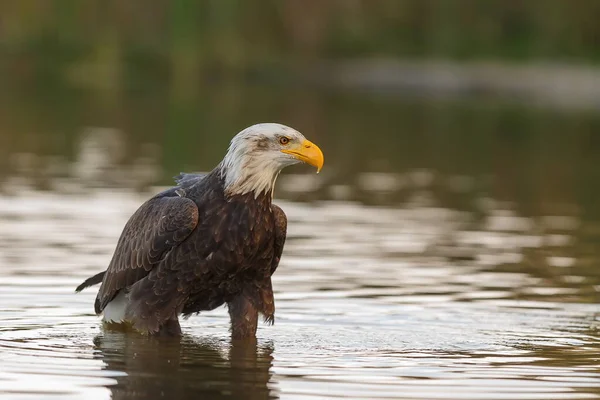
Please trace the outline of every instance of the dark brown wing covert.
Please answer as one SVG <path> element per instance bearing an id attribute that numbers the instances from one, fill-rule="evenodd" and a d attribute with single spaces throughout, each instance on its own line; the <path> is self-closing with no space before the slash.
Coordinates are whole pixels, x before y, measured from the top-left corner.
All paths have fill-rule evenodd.
<path id="1" fill-rule="evenodd" d="M 275 223 L 275 232 L 274 249 L 274 253 L 271 270 L 272 275 L 276 270 L 280 261 L 286 238 L 287 226 L 287 219 L 286 215 L 282 209 L 273 203 L 272 207 Z"/>
<path id="2" fill-rule="evenodd" d="M 181 197 L 155 197 L 142 205 L 131 217 L 125 226 L 101 285 L 95 304 L 95 310 L 98 315 L 114 297 L 118 291 L 131 285 L 148 275 L 151 270 L 163 259 L 166 253 L 186 239 L 198 224 L 198 208 L 192 200 Z"/>

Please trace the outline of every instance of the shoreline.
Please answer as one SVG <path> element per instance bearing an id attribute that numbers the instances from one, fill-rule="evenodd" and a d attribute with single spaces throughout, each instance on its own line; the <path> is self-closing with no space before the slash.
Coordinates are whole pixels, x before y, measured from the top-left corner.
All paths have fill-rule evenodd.
<path id="1" fill-rule="evenodd" d="M 600 107 L 600 68 L 578 64 L 541 63 L 513 64 L 501 62 L 457 62 L 445 60 L 430 61 L 380 59 L 376 60 L 326 63 L 311 72 L 309 80 L 319 85 L 378 93 L 400 93 L 433 96 L 490 96 L 508 98 L 515 101 L 560 108 L 593 109 Z"/>

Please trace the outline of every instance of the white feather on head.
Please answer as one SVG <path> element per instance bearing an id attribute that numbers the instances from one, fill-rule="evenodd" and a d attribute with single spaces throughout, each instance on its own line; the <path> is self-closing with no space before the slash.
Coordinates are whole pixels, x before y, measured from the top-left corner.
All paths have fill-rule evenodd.
<path id="1" fill-rule="evenodd" d="M 276 179 L 283 168 L 300 162 L 299 160 L 281 151 L 280 138 L 284 136 L 292 141 L 302 142 L 306 140 L 301 133 L 287 126 L 276 123 L 261 123 L 249 127 L 243 130 L 232 139 L 227 154 L 218 166 L 225 181 L 224 185 L 227 195 L 239 195 L 254 192 L 254 197 L 264 193 L 272 192 Z"/>

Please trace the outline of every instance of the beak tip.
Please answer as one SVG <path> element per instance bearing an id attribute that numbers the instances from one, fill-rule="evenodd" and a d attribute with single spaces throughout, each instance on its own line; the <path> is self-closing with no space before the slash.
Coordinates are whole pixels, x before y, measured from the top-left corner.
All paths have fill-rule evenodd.
<path id="1" fill-rule="evenodd" d="M 312 166 L 316 167 L 317 171 L 317 175 L 320 172 L 324 164 L 324 157 L 322 152 L 320 148 L 312 142 L 305 140 L 302 144 L 299 149 L 285 149 L 281 150 L 282 152 L 293 155 L 295 157 L 299 160 Z"/>

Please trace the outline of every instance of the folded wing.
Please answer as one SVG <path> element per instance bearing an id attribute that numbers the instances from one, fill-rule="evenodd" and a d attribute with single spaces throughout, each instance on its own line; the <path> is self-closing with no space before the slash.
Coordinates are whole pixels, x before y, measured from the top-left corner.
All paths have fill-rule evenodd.
<path id="1" fill-rule="evenodd" d="M 173 193 L 174 197 L 155 197 L 146 202 L 131 216 L 124 229 L 118 242 L 115 252 L 103 279 L 95 304 L 95 313 L 100 314 L 111 300 L 116 296 L 119 291 L 132 285 L 149 274 L 155 266 L 159 264 L 166 254 L 186 239 L 198 224 L 198 208 L 193 201 Z"/>

